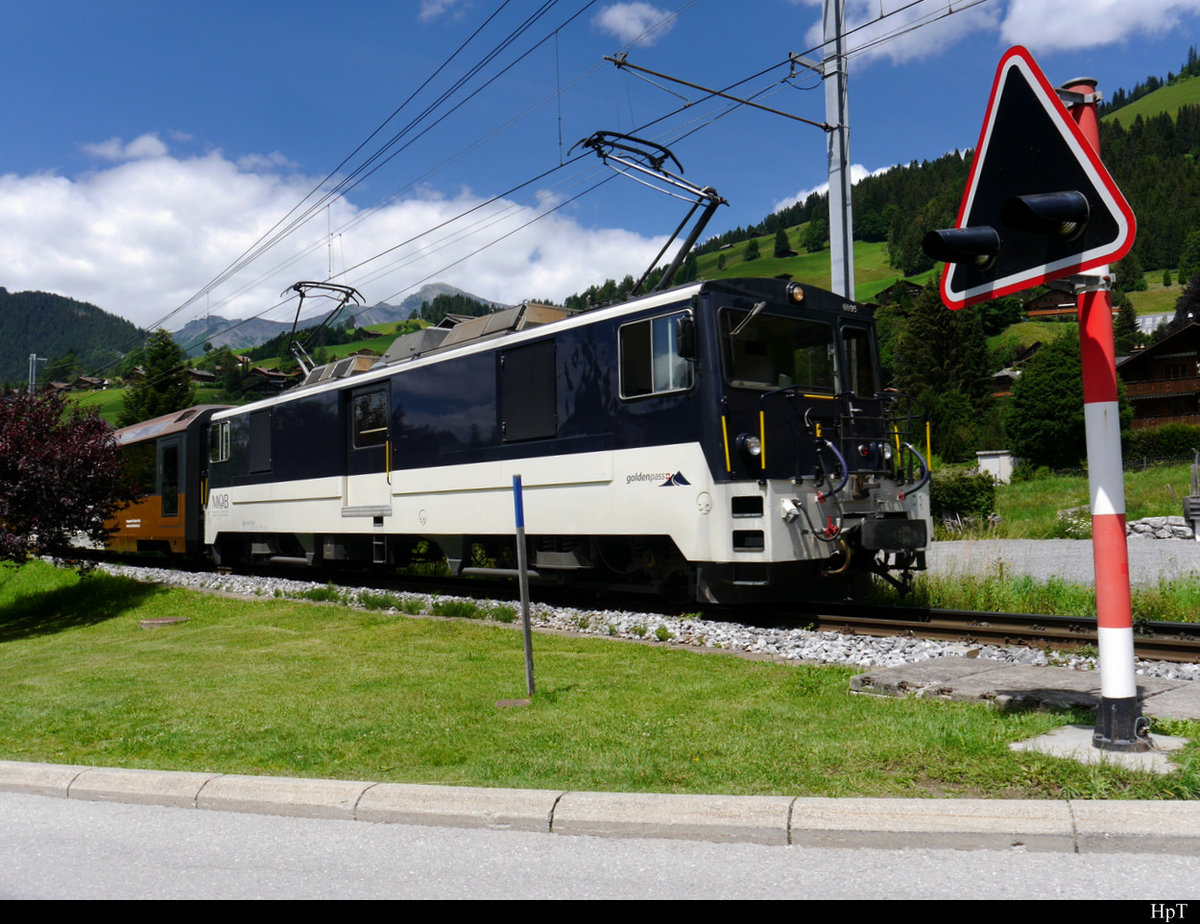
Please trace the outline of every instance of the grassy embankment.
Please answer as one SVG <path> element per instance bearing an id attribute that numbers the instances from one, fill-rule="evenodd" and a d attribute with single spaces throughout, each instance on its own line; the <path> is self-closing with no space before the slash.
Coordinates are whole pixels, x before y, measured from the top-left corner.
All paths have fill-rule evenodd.
<path id="1" fill-rule="evenodd" d="M 496 701 L 524 693 L 520 635 L 510 629 L 463 620 L 433 620 L 285 600 L 246 600 L 150 587 L 99 574 L 84 579 L 39 563 L 0 573 L 0 674 L 6 693 L 0 705 L 0 757 L 100 765 L 491 786 L 639 791 L 797 794 L 801 795 L 1200 798 L 1200 747 L 1183 752 L 1184 770 L 1163 778 L 1009 751 L 1008 744 L 1087 716 L 1070 713 L 1001 713 L 982 705 L 849 696 L 850 668 L 780 665 L 674 649 L 667 645 L 539 635 L 534 643 L 539 692 L 531 709 L 500 709 Z M 183 615 L 190 621 L 165 629 L 139 629 L 139 619 Z M 1175 723 L 1162 729 L 1200 739 L 1200 723 Z"/>
<path id="2" fill-rule="evenodd" d="M 1095 595 L 1093 587 L 1070 584 L 1060 580 L 1038 581 L 1009 573 L 1000 559 L 986 575 L 918 576 L 912 595 L 901 602 L 888 588 L 881 588 L 880 601 L 919 606 L 1081 616 L 1095 616 Z M 1033 480 L 997 486 L 996 505 L 1002 521 L 995 527 L 967 533 L 960 538 L 990 539 L 1047 539 L 1067 537 L 1057 513 L 1061 510 L 1082 509 L 1078 522 L 1087 523 L 1089 496 L 1087 475 L 1051 475 Z M 1145 517 L 1181 514 L 1181 497 L 1190 492 L 1190 464 L 1179 464 L 1125 472 L 1127 518 L 1131 521 Z M 1200 575 L 1163 581 L 1153 586 L 1132 588 L 1132 608 L 1135 619 L 1195 622 L 1200 618 Z"/>

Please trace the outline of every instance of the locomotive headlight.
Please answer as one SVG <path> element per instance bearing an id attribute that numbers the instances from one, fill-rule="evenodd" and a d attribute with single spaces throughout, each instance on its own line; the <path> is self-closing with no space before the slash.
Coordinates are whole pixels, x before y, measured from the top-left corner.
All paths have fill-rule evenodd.
<path id="1" fill-rule="evenodd" d="M 761 453 L 761 443 L 759 437 L 746 433 L 738 435 L 736 442 L 737 448 L 746 455 L 757 458 Z"/>
<path id="2" fill-rule="evenodd" d="M 799 283 L 790 283 L 787 287 L 787 296 L 789 300 L 796 304 L 802 303 L 806 297 L 803 289 Z"/>
<path id="3" fill-rule="evenodd" d="M 891 443 L 885 441 L 882 445 L 882 453 L 884 461 L 890 463 L 893 457 L 893 451 Z"/>

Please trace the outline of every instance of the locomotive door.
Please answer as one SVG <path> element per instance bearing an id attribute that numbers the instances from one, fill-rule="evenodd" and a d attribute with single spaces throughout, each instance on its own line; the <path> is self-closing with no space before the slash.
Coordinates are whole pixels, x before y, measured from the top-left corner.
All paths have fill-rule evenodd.
<path id="1" fill-rule="evenodd" d="M 344 497 L 343 515 L 380 517 L 391 515 L 391 446 L 389 429 L 390 407 L 390 383 L 385 381 L 345 392 L 346 418 Z"/>

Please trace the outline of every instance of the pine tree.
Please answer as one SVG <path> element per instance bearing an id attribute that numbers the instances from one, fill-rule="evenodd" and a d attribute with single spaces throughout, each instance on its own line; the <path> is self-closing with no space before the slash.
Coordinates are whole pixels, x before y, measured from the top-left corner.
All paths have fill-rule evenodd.
<path id="1" fill-rule="evenodd" d="M 1131 251 L 1128 255 L 1117 263 L 1115 267 L 1115 288 L 1122 292 L 1145 291 L 1148 287 L 1141 262 L 1136 253 Z"/>
<path id="2" fill-rule="evenodd" d="M 1025 366 L 1015 384 L 1006 427 L 1013 453 L 1034 466 L 1064 468 L 1077 466 L 1086 454 L 1081 364 L 1078 330 L 1071 334 L 1059 336 L 1041 348 Z"/>
<path id="3" fill-rule="evenodd" d="M 758 259 L 760 255 L 759 245 L 757 238 L 751 238 L 746 244 L 743 253 L 743 261 L 750 262 Z"/>
<path id="4" fill-rule="evenodd" d="M 935 280 L 925 287 L 913 308 L 898 340 L 895 372 L 898 389 L 916 398 L 929 415 L 933 433 L 933 448 L 945 461 L 961 461 L 977 448 L 981 435 L 977 425 L 983 419 L 991 401 L 986 341 L 978 315 L 970 311 L 950 311 L 942 304 Z"/>
<path id="5" fill-rule="evenodd" d="M 124 408 L 119 421 L 122 427 L 190 407 L 195 403 L 195 387 L 186 370 L 183 352 L 175 342 L 170 333 L 161 328 L 151 335 L 142 353 L 143 375 L 130 389 L 125 397 Z"/>
<path id="6" fill-rule="evenodd" d="M 781 226 L 775 233 L 774 254 L 775 258 L 787 258 L 791 253 L 791 248 L 787 233 Z"/>
<path id="7" fill-rule="evenodd" d="M 1144 338 L 1139 326 L 1136 310 L 1128 296 L 1123 292 L 1118 291 L 1113 294 L 1113 302 L 1117 309 L 1116 316 L 1114 320 L 1114 341 L 1115 349 L 1118 355 L 1126 355 L 1143 342 Z"/>

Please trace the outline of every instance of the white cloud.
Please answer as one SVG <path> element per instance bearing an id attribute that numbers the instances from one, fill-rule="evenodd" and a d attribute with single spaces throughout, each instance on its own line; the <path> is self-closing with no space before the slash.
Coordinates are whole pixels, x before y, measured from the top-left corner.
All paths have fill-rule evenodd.
<path id="1" fill-rule="evenodd" d="M 421 0 L 419 15 L 419 19 L 423 22 L 427 22 L 435 19 L 458 6 L 461 0 Z M 461 15 L 461 9 L 458 15 Z"/>
<path id="2" fill-rule="evenodd" d="M 258 169 L 285 168 L 294 169 L 299 166 L 280 152 L 276 151 L 268 155 L 254 154 L 246 155 L 237 159 L 236 164 L 240 170 L 251 171 Z"/>
<path id="3" fill-rule="evenodd" d="M 813 187 L 802 190 L 795 194 L 779 201 L 772 207 L 772 211 L 777 211 L 795 204 L 804 201 L 813 193 L 823 194 L 827 192 L 829 185 L 827 181 Z M 852 185 L 857 183 L 867 176 L 873 176 L 885 173 L 893 169 L 894 165 L 890 165 L 874 170 L 869 170 L 860 164 L 851 164 L 851 179 Z"/>
<path id="4" fill-rule="evenodd" d="M 670 31 L 676 23 L 675 14 L 668 10 L 660 9 L 646 2 L 615 3 L 602 9 L 593 20 L 593 25 L 601 31 L 613 35 L 624 44 L 634 43 L 644 46 L 650 46 Z"/>
<path id="5" fill-rule="evenodd" d="M 74 179 L 50 174 L 0 176 L 0 284 L 12 291 L 37 288 L 85 300 L 144 325 L 152 324 L 181 304 L 238 257 L 310 190 L 315 178 L 278 172 L 281 155 L 233 161 L 217 150 L 193 159 L 165 156 L 122 162 Z M 588 230 L 565 213 L 554 213 L 466 260 L 468 254 L 531 220 L 554 200 L 541 191 L 527 204 L 502 201 L 338 280 L 359 287 L 370 304 L 415 289 L 423 279 L 448 282 L 486 298 L 512 303 L 531 297 L 561 298 L 604 279 L 641 271 L 663 241 L 618 229 Z M 252 316 L 277 303 L 281 291 L 298 279 L 324 279 L 328 272 L 327 219 L 323 208 L 308 227 L 211 295 L 211 311 L 230 317 Z M 462 189 L 451 197 L 430 193 L 389 204 L 337 237 L 333 248 L 335 271 L 357 264 L 478 204 L 484 197 Z M 336 200 L 328 217 L 335 231 L 363 213 L 345 200 Z M 205 312 L 210 300 L 203 297 L 166 324 L 173 330 Z M 270 317 L 283 320 L 288 309 L 278 309 Z M 277 266 L 303 250 L 302 256 L 285 266 Z M 129 146 L 116 143 L 110 150 L 128 152 Z"/>
<path id="6" fill-rule="evenodd" d="M 999 22 L 1000 9 L 990 4 L 960 8 L 945 0 L 922 0 L 914 4 L 906 0 L 847 0 L 845 16 L 848 52 L 862 59 L 887 58 L 894 64 L 935 56 L 971 33 L 996 28 Z M 806 33 L 806 43 L 819 50 L 823 42 L 823 22 L 819 13 L 816 21 Z"/>
<path id="7" fill-rule="evenodd" d="M 1040 0 L 999 0 L 970 7 L 947 0 L 923 0 L 910 6 L 910 0 L 847 0 L 845 17 L 849 51 L 863 59 L 885 58 L 896 64 L 936 56 L 974 32 L 995 30 L 1002 45 L 1023 44 L 1038 52 L 1098 47 L 1123 42 L 1141 36 L 1158 36 L 1184 25 L 1185 19 L 1200 14 L 1200 0 L 1075 0 L 1069 3 Z M 806 33 L 806 44 L 819 50 L 824 38 L 820 11 Z M 796 5 L 821 7 L 821 0 L 791 0 Z"/>
<path id="8" fill-rule="evenodd" d="M 1160 36 L 1181 26 L 1185 18 L 1200 14 L 1200 0 L 1074 0 L 1070 3 L 1051 3 L 1044 0 L 1010 0 L 1000 31 L 1001 36 L 1008 44 L 1024 44 L 1036 51 L 1067 50 L 1119 43 L 1142 36 Z"/>
<path id="9" fill-rule="evenodd" d="M 146 133 L 126 144 L 117 136 L 102 142 L 82 145 L 83 150 L 90 155 L 104 160 L 117 161 L 124 161 L 163 157 L 169 152 L 167 146 L 154 133 Z"/>

